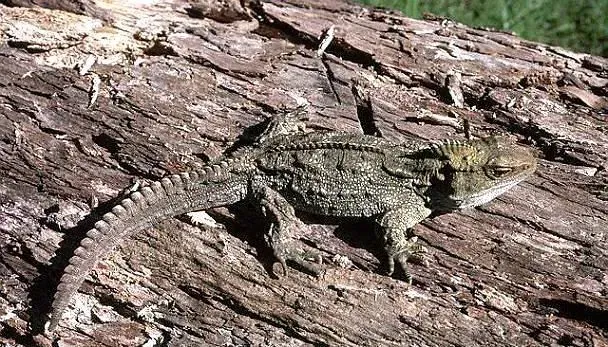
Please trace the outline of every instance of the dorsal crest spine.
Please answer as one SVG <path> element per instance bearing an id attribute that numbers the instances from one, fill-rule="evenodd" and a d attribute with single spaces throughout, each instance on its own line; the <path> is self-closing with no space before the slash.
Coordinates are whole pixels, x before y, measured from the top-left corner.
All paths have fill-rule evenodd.
<path id="1" fill-rule="evenodd" d="M 329 149 L 344 149 L 361 151 L 377 153 L 384 153 L 384 149 L 377 147 L 377 146 L 359 143 L 353 143 L 333 141 L 326 141 L 322 142 L 304 142 L 289 144 L 284 144 L 277 146 L 272 150 L 277 151 L 289 151 L 306 150 Z"/>

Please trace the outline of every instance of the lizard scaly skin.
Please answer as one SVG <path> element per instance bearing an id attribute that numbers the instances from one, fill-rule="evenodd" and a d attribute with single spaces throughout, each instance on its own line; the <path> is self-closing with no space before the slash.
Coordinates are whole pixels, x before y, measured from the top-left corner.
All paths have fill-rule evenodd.
<path id="1" fill-rule="evenodd" d="M 286 260 L 300 261 L 298 254 L 291 246 L 292 235 L 299 224 L 295 210 L 326 216 L 371 218 L 377 223 L 387 256 L 389 273 L 393 273 L 395 262 L 405 270 L 408 256 L 421 250 L 408 231 L 432 213 L 443 213 L 486 203 L 528 177 L 536 169 L 536 161 L 531 151 L 500 137 L 491 137 L 473 140 L 454 140 L 439 142 L 413 142 L 397 144 L 373 136 L 334 132 L 302 133 L 289 124 L 287 117 L 276 117 L 255 144 L 217 161 L 202 169 L 169 176 L 133 192 L 102 217 L 88 233 L 74 253 L 62 276 L 53 302 L 49 330 L 56 327 L 71 298 L 100 259 L 108 254 L 122 240 L 143 229 L 152 227 L 164 219 L 189 212 L 232 204 L 245 199 L 256 201 L 271 221 L 265 240 L 285 271 Z"/>

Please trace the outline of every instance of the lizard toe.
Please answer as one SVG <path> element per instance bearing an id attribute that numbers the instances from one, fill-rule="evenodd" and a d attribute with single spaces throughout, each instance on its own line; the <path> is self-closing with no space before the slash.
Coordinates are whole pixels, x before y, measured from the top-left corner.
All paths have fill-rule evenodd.
<path id="1" fill-rule="evenodd" d="M 322 258 L 320 254 L 308 246 L 282 245 L 275 245 L 273 252 L 277 261 L 273 267 L 273 272 L 276 276 L 278 274 L 274 267 L 281 268 L 282 275 L 286 275 L 288 266 L 303 272 L 317 277 L 323 274 L 324 270 L 321 266 L 322 262 Z"/>
<path id="2" fill-rule="evenodd" d="M 402 270 L 402 276 L 404 280 L 410 284 L 412 283 L 412 277 L 408 270 L 408 261 L 412 261 L 419 264 L 427 264 L 424 254 L 426 251 L 425 247 L 417 243 L 417 237 L 414 236 L 408 239 L 397 247 L 388 251 L 389 255 L 387 264 L 388 268 L 388 275 L 393 276 L 396 262 Z"/>

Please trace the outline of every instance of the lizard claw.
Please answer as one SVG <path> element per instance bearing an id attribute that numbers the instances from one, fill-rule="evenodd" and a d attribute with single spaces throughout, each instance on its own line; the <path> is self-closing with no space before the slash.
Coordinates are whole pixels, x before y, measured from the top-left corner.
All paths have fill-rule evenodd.
<path id="1" fill-rule="evenodd" d="M 287 276 L 287 271 L 288 273 L 286 261 L 285 259 L 277 259 L 277 261 L 273 263 L 272 268 L 272 273 L 278 277 L 283 276 Z"/>
<path id="2" fill-rule="evenodd" d="M 280 275 L 284 276 L 287 275 L 288 267 L 287 262 L 292 267 L 316 277 L 321 276 L 324 271 L 320 265 L 322 262 L 322 256 L 316 252 L 309 249 L 304 250 L 298 247 L 290 247 L 283 245 L 277 247 L 275 245 L 274 254 L 277 261 L 274 263 L 272 268 L 273 274 L 279 276 L 279 267 L 280 269 Z"/>
<path id="3" fill-rule="evenodd" d="M 403 271 L 404 280 L 410 284 L 412 283 L 412 276 L 409 272 L 407 262 L 411 259 L 418 263 L 425 263 L 424 254 L 426 250 L 423 246 L 417 243 L 417 237 L 414 236 L 410 238 L 396 250 L 389 250 L 389 254 L 387 263 L 388 269 L 387 274 L 391 277 L 394 273 L 396 262 Z"/>

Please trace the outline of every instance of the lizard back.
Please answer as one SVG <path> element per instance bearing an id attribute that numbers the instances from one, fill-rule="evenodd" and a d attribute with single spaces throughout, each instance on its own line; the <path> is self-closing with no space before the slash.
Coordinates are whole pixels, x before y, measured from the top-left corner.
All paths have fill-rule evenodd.
<path id="1" fill-rule="evenodd" d="M 396 207 L 403 202 L 399 198 L 407 191 L 422 188 L 415 187 L 416 179 L 397 175 L 389 169 L 396 153 L 404 153 L 411 152 L 407 148 L 377 137 L 345 133 L 329 132 L 300 135 L 285 136 L 268 145 L 255 162 L 258 168 L 265 173 L 264 178 L 267 184 L 277 190 L 297 209 L 326 216 L 349 217 L 367 217 L 379 214 Z"/>

